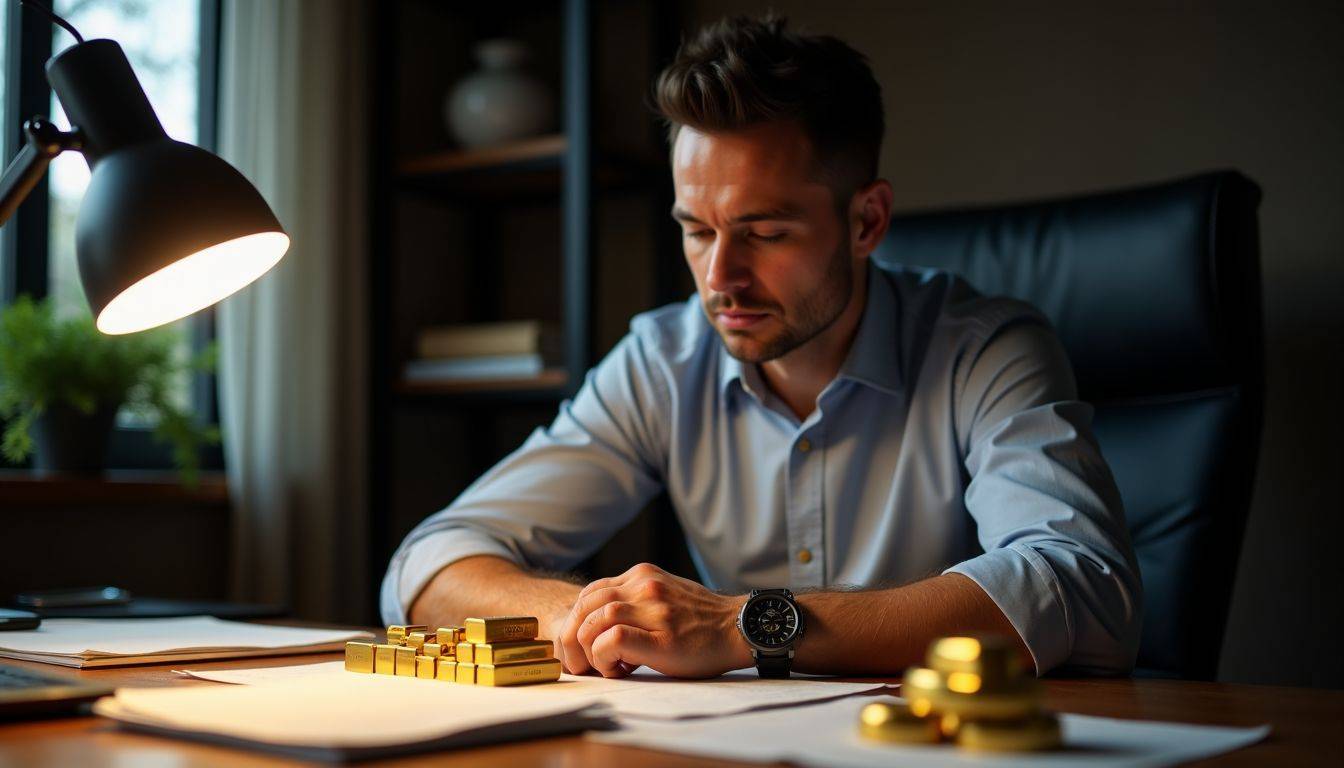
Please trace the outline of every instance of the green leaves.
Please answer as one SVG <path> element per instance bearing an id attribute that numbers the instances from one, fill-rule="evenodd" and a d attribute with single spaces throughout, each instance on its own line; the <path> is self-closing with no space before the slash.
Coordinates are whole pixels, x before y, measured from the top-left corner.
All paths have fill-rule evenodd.
<path id="1" fill-rule="evenodd" d="M 199 466 L 199 447 L 219 441 L 218 429 L 197 423 L 192 414 L 172 400 L 174 378 L 186 372 L 214 370 L 217 354 L 213 344 L 190 360 L 177 359 L 177 331 L 165 328 L 121 336 L 108 336 L 98 332 L 91 317 L 57 318 L 49 302 L 36 302 L 24 295 L 0 312 L 0 415 L 9 420 L 0 443 L 0 452 L 11 462 L 23 461 L 32 451 L 30 428 L 34 419 L 50 404 L 63 403 L 89 414 L 101 406 L 127 405 L 138 412 L 157 417 L 156 438 L 171 445 L 185 484 L 194 484 Z"/>

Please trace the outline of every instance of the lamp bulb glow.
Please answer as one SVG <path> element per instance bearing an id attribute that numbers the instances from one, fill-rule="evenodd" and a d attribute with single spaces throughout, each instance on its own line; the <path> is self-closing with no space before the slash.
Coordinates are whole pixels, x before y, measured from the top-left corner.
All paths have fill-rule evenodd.
<path id="1" fill-rule="evenodd" d="M 219 302 L 259 278 L 278 263 L 289 247 L 290 239 L 284 232 L 262 232 L 229 240 L 193 253 L 144 277 L 113 298 L 96 318 L 97 328 L 105 334 L 114 335 L 142 331 L 174 321 Z"/>

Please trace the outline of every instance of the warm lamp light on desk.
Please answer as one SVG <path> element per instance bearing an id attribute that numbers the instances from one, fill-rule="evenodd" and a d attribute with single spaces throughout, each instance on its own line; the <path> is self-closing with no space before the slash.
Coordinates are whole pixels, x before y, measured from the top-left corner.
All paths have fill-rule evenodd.
<path id="1" fill-rule="evenodd" d="M 167 137 L 119 44 L 107 39 L 85 41 L 67 22 L 31 0 L 21 2 L 39 10 L 72 34 L 77 43 L 54 56 L 46 65 L 47 77 L 71 122 L 71 131 L 62 131 L 42 117 L 25 122 L 26 143 L 0 179 L 0 224 L 4 223 L 36 185 L 52 159 L 67 149 L 81 152 L 90 166 L 91 179 L 76 220 L 76 250 L 81 282 L 100 331 L 109 334 L 133 333 L 171 322 L 216 303 L 257 279 L 275 265 L 289 248 L 289 238 L 258 191 L 231 165 L 205 150 Z"/>

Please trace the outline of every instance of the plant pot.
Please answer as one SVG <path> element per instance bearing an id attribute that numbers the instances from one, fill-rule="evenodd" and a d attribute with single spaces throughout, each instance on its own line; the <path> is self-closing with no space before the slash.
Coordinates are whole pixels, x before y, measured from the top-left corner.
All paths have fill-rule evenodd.
<path id="1" fill-rule="evenodd" d="M 110 437 L 119 405 L 102 405 L 89 415 L 63 403 L 48 406 L 33 423 L 34 457 L 33 469 L 40 474 L 55 473 L 73 473 L 96 474 L 106 469 Z"/>

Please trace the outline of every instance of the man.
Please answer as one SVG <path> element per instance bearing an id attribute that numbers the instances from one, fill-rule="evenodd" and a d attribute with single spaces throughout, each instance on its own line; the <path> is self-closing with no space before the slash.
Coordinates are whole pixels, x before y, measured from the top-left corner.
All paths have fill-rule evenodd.
<path id="1" fill-rule="evenodd" d="M 1060 666 L 1106 672 L 1129 671 L 1137 650 L 1141 588 L 1117 489 L 1090 433 L 1091 408 L 1077 400 L 1069 362 L 1044 318 L 1021 302 L 979 297 L 961 280 L 945 274 L 879 269 L 868 260 L 889 226 L 893 187 L 875 176 L 884 122 L 879 89 L 863 57 L 837 39 L 792 34 L 778 18 L 713 24 L 684 46 L 656 83 L 655 103 L 669 125 L 675 206 L 698 296 L 640 316 L 552 423 L 410 534 L 393 558 L 382 588 L 385 621 L 448 624 L 468 615 L 536 614 L 567 670 L 620 677 L 643 665 L 674 676 L 706 677 L 755 664 L 765 676 L 790 672 L 895 674 L 920 659 L 931 638 L 952 633 L 998 633 L 1012 638 L 1039 674 Z M 661 489 L 668 490 L 706 587 L 646 564 L 582 587 L 554 575 L 587 557 Z"/>

